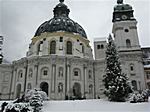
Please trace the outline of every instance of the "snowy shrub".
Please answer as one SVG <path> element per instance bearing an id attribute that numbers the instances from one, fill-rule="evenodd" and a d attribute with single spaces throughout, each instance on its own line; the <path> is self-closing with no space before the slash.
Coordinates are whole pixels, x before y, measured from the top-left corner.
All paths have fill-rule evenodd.
<path id="1" fill-rule="evenodd" d="M 35 92 L 36 92 L 41 96 L 42 100 L 48 100 L 47 94 L 43 91 L 41 91 L 41 90 L 36 88 L 36 89 L 31 90 L 26 93 L 24 97 L 25 97 L 25 101 L 29 102 L 28 101 L 30 100 L 31 100 L 31 99 Z"/>
<path id="2" fill-rule="evenodd" d="M 140 93 L 136 93 L 132 94 L 131 99 L 130 97 L 130 102 L 133 103 L 144 102 L 148 102 L 149 92 L 149 90 L 143 90 L 141 94 Z"/>
<path id="3" fill-rule="evenodd" d="M 43 99 L 40 93 L 36 90 L 35 90 L 31 96 L 29 100 L 30 106 L 32 106 L 32 107 L 34 111 L 35 112 L 40 112 L 42 108 L 43 104 Z"/>
<path id="4" fill-rule="evenodd" d="M 7 105 L 4 111 L 5 112 L 33 112 L 32 109 L 31 109 L 29 104 L 27 103 L 11 103 Z"/>

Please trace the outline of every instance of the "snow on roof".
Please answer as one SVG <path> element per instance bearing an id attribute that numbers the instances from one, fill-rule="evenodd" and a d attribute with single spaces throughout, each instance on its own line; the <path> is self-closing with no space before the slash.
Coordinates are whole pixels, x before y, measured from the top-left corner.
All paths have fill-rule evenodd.
<path id="1" fill-rule="evenodd" d="M 103 38 L 94 38 L 94 42 L 99 41 L 106 41 L 106 37 L 101 37 Z"/>
<path id="2" fill-rule="evenodd" d="M 150 64 L 148 65 L 144 65 L 144 68 L 150 68 Z"/>

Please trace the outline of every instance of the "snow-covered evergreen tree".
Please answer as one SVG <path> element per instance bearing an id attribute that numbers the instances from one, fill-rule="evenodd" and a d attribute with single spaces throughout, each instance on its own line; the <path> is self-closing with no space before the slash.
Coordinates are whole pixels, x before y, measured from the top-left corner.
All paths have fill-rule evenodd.
<path id="1" fill-rule="evenodd" d="M 46 93 L 39 88 L 35 88 L 26 92 L 24 98 L 26 102 L 30 102 L 28 101 L 31 100 L 35 92 L 36 92 L 41 96 L 43 101 L 48 100 L 49 99 Z"/>
<path id="2" fill-rule="evenodd" d="M 38 93 L 39 92 L 35 90 L 29 101 L 31 107 L 32 105 L 34 112 L 41 112 L 42 107 L 43 105 L 43 101 L 42 96 Z"/>
<path id="3" fill-rule="evenodd" d="M 126 75 L 127 74 L 122 73 L 121 66 L 119 59 L 118 53 L 114 42 L 111 35 L 109 35 L 107 46 L 106 55 L 106 74 L 104 76 L 104 80 L 103 78 L 105 88 L 105 92 L 104 92 L 106 96 L 107 96 L 110 101 L 125 101 L 126 98 L 129 94 L 129 90 L 130 92 L 131 88 L 128 83 L 128 79 Z"/>

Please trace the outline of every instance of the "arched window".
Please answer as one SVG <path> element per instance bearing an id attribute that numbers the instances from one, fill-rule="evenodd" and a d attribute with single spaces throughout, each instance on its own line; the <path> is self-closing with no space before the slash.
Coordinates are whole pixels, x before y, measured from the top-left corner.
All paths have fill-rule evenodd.
<path id="1" fill-rule="evenodd" d="M 21 84 L 18 84 L 16 90 L 16 98 L 20 98 L 21 90 Z"/>
<path id="2" fill-rule="evenodd" d="M 89 85 L 89 94 L 93 94 L 93 85 L 91 85 L 93 84 Z"/>
<path id="3" fill-rule="evenodd" d="M 63 68 L 61 67 L 59 67 L 59 72 L 58 77 L 63 77 Z"/>
<path id="4" fill-rule="evenodd" d="M 42 42 L 41 40 L 37 46 L 37 54 L 38 56 L 41 51 L 42 51 L 42 47 L 43 41 Z"/>
<path id="5" fill-rule="evenodd" d="M 126 40 L 126 45 L 127 47 L 131 47 L 131 43 L 129 39 Z"/>
<path id="6" fill-rule="evenodd" d="M 23 71 L 21 69 L 18 73 L 18 80 L 22 78 L 23 76 Z"/>
<path id="7" fill-rule="evenodd" d="M 131 82 L 134 90 L 137 90 L 137 82 L 135 80 L 131 80 L 133 81 Z"/>
<path id="8" fill-rule="evenodd" d="M 80 72 L 81 74 L 80 69 L 76 68 L 72 71 L 74 72 L 74 76 L 80 76 Z"/>
<path id="9" fill-rule="evenodd" d="M 48 76 L 49 71 L 47 67 L 45 67 L 41 69 L 41 76 Z"/>
<path id="10" fill-rule="evenodd" d="M 29 90 L 33 89 L 32 88 L 32 87 L 31 83 L 28 83 L 27 88 Z"/>
<path id="11" fill-rule="evenodd" d="M 50 46 L 50 54 L 56 54 L 56 41 L 51 41 Z"/>
<path id="12" fill-rule="evenodd" d="M 32 69 L 29 69 L 29 73 L 28 77 L 29 79 L 32 78 L 33 73 Z"/>
<path id="13" fill-rule="evenodd" d="M 134 64 L 130 64 L 130 70 L 133 71 L 134 71 Z"/>
<path id="14" fill-rule="evenodd" d="M 63 85 L 64 84 L 60 83 L 58 85 L 58 93 L 62 93 L 63 91 Z"/>
<path id="15" fill-rule="evenodd" d="M 101 49 L 104 49 L 104 45 L 102 43 L 101 45 Z"/>
<path id="16" fill-rule="evenodd" d="M 68 41 L 67 40 L 66 51 L 67 54 L 72 54 L 72 42 Z"/>

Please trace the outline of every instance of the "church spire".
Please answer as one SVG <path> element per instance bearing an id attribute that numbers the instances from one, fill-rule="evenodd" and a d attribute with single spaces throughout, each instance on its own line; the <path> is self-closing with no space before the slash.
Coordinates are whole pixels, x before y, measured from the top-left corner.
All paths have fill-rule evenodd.
<path id="1" fill-rule="evenodd" d="M 123 0 L 117 0 L 117 4 L 123 4 Z"/>

